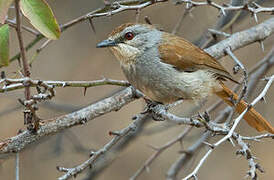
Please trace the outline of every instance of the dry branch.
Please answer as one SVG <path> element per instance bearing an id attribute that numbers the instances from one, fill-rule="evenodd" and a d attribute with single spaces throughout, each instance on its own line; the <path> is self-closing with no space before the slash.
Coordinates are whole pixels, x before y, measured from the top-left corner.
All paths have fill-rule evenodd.
<path id="1" fill-rule="evenodd" d="M 78 111 L 65 115 L 55 118 L 47 120 L 41 120 L 39 129 L 35 134 L 27 130 L 24 131 L 18 135 L 5 140 L 0 143 L 0 154 L 7 153 L 17 152 L 21 150 L 30 144 L 41 139 L 42 137 L 52 135 L 65 129 L 78 125 L 84 124 L 91 120 L 92 120 L 109 112 L 118 110 L 127 104 L 139 97 L 140 94 L 136 93 L 133 88 L 129 87 L 119 92 L 114 95 L 84 108 Z"/>
<path id="2" fill-rule="evenodd" d="M 36 135 L 26 131 L 19 135 L 3 141 L 0 144 L 0 154 L 2 153 L 15 152 L 20 150 L 29 144 L 40 139 L 42 137 L 47 135 L 56 133 L 66 128 L 79 124 L 82 120 L 76 119 L 74 121 L 74 115 L 78 114 L 78 118 L 80 116 L 79 112 L 84 113 L 81 117 L 89 120 L 90 117 L 94 118 L 98 116 L 95 112 L 95 116 L 91 115 L 95 110 L 89 107 L 83 109 L 88 110 L 92 112 L 82 111 L 78 111 L 74 113 L 63 116 L 49 121 L 45 120 L 41 127 L 38 134 Z M 274 30 L 274 18 L 271 18 L 256 26 L 251 28 L 244 31 L 239 32 L 232 35 L 228 38 L 207 49 L 206 48 L 207 52 L 216 58 L 220 58 L 225 55 L 225 48 L 229 47 L 234 50 L 252 43 L 266 38 L 272 34 Z M 104 111 L 100 115 L 107 113 L 111 111 L 118 107 L 120 108 L 124 105 L 134 100 L 134 96 L 133 91 L 129 88 L 127 88 L 127 91 L 125 90 L 121 92 L 123 95 L 116 94 L 113 98 L 112 103 L 117 101 L 117 96 L 120 97 L 119 101 L 120 103 L 116 106 L 114 105 L 113 109 L 108 104 L 104 104 L 107 100 L 99 101 L 96 105 L 100 104 L 100 107 L 109 107 Z M 192 121 L 189 123 L 193 123 L 192 119 L 188 119 Z M 22 145 L 17 144 L 19 141 Z M 64 120 L 63 117 L 67 117 Z M 43 130 L 46 129 L 46 132 Z"/>

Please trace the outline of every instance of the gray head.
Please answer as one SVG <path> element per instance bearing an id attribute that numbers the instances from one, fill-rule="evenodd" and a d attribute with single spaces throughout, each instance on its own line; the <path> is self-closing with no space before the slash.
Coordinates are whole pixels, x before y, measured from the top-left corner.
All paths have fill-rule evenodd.
<path id="1" fill-rule="evenodd" d="M 99 48 L 104 47 L 110 47 L 110 48 L 115 56 L 121 61 L 125 63 L 133 60 L 137 56 L 142 53 L 147 49 L 153 46 L 160 41 L 160 31 L 158 30 L 153 26 L 145 24 L 126 23 L 114 29 L 110 34 L 107 39 L 97 44 L 98 49 Z"/>

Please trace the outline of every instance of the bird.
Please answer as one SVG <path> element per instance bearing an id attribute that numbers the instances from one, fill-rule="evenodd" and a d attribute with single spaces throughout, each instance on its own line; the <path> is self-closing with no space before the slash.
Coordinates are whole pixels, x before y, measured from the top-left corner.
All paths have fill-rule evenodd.
<path id="1" fill-rule="evenodd" d="M 227 70 L 213 57 L 203 50 L 183 38 L 161 30 L 153 25 L 134 23 L 126 23 L 117 27 L 109 34 L 108 38 L 100 42 L 95 46 L 98 48 L 108 47 L 120 63 L 121 68 L 129 83 L 141 92 L 152 101 L 164 104 L 172 103 L 180 99 L 187 100 L 191 100 L 197 103 L 205 99 L 214 93 L 230 106 L 235 106 L 236 112 L 241 113 L 249 106 L 243 99 L 236 104 L 239 96 L 225 85 L 225 81 L 228 80 L 237 83 Z M 259 132 L 266 131 L 274 134 L 274 128 L 265 118 L 252 107 L 244 116 L 245 121 Z"/>

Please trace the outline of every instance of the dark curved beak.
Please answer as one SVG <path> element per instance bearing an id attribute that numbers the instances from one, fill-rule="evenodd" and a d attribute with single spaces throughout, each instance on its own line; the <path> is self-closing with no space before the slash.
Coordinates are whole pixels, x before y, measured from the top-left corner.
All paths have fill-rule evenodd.
<path id="1" fill-rule="evenodd" d="M 115 44 L 117 43 L 113 40 L 107 39 L 105 40 L 104 40 L 96 45 L 97 48 L 109 47 L 117 45 Z"/>

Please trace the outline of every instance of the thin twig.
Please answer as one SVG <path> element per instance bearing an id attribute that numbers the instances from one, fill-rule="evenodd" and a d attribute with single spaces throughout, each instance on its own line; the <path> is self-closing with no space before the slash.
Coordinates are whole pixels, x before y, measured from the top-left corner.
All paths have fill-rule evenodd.
<path id="1" fill-rule="evenodd" d="M 16 180 L 20 180 L 20 173 L 19 175 L 20 171 L 20 159 L 19 152 L 16 153 L 15 162 L 15 175 L 16 179 L 15 177 Z"/>
<path id="2" fill-rule="evenodd" d="M 186 127 L 182 133 L 180 134 L 175 138 L 168 142 L 164 145 L 158 148 L 154 148 L 155 150 L 155 152 L 145 161 L 144 165 L 142 165 L 130 179 L 130 180 L 134 180 L 138 178 L 141 174 L 142 173 L 144 172 L 161 153 L 173 145 L 177 142 L 181 142 L 185 136 L 189 133 L 192 128 L 193 127 Z"/>
<path id="3" fill-rule="evenodd" d="M 5 83 L 6 84 L 2 87 L 0 87 L 0 93 L 4 93 L 6 92 L 24 88 L 25 87 L 24 84 L 28 83 L 30 87 L 35 87 L 41 83 L 43 82 L 43 83 L 56 87 L 81 87 L 85 88 L 97 86 L 106 85 L 111 85 L 124 86 L 126 87 L 131 85 L 126 81 L 120 80 L 116 80 L 104 78 L 100 80 L 88 81 L 50 81 L 38 80 L 34 80 L 29 78 L 11 79 L 8 78 L 0 80 L 0 84 L 3 83 Z"/>
<path id="4" fill-rule="evenodd" d="M 19 5 L 19 0 L 15 0 L 16 18 L 17 28 L 16 26 L 17 35 L 19 43 L 20 48 L 20 52 L 23 64 L 23 73 L 25 77 L 30 77 L 30 68 L 26 58 L 26 54 L 24 46 L 22 34 L 21 29 L 21 21 Z M 27 124 L 31 123 L 33 118 L 34 112 L 29 109 L 26 108 L 24 112 L 24 123 Z M 31 96 L 30 88 L 26 83 L 25 86 L 25 98 L 27 101 L 30 100 Z"/>
<path id="5" fill-rule="evenodd" d="M 36 36 L 38 36 L 40 33 L 33 29 L 29 27 L 21 25 L 21 28 L 27 32 L 28 32 Z M 17 24 L 15 20 L 6 19 L 6 23 L 10 25 L 12 27 L 17 28 Z"/>
<path id="6" fill-rule="evenodd" d="M 254 17 L 256 22 L 258 22 L 257 17 L 257 13 L 266 12 L 273 13 L 274 11 L 274 7 L 263 7 L 253 2 L 252 4 L 247 4 L 238 6 L 234 6 L 229 4 L 227 4 L 224 6 L 218 4 L 210 0 L 206 1 L 202 1 L 184 0 L 181 0 L 177 1 L 177 4 L 184 3 L 191 4 L 189 5 L 196 6 L 210 6 L 215 8 L 219 10 L 224 16 L 226 15 L 226 11 L 245 10 L 250 12 Z"/>
<path id="7" fill-rule="evenodd" d="M 83 163 L 73 168 L 71 168 L 57 167 L 58 170 L 65 173 L 64 175 L 58 178 L 58 180 L 65 180 L 74 177 L 78 174 L 82 172 L 84 170 L 89 167 L 92 168 L 93 163 L 99 158 L 109 151 L 110 150 L 120 141 L 127 135 L 132 132 L 136 130 L 141 123 L 146 119 L 144 118 L 139 118 L 137 119 L 133 120 L 135 121 L 125 128 L 121 130 L 116 132 L 113 139 L 107 143 L 104 147 L 99 150 L 95 152 L 91 152 L 90 158 Z"/>

